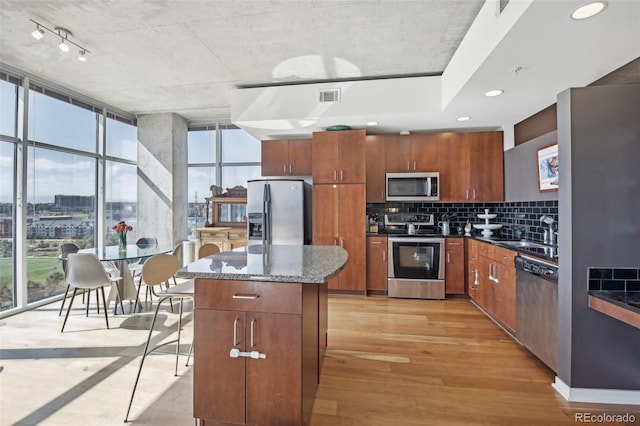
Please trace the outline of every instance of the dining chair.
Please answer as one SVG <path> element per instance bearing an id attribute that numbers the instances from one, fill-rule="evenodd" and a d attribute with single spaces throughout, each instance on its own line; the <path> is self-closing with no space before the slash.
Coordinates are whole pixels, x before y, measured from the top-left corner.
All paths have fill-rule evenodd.
<path id="1" fill-rule="evenodd" d="M 180 341 L 182 326 L 183 302 L 185 298 L 194 298 L 194 280 L 189 280 L 172 287 L 161 292 L 158 295 L 160 299 L 156 307 L 140 362 L 139 367 L 134 384 L 124 422 L 128 422 L 128 418 L 141 373 L 144 362 L 147 356 L 158 349 L 176 342 L 176 358 L 174 376 L 178 376 L 178 361 L 180 353 Z M 177 337 L 168 341 L 162 342 L 150 349 L 150 344 L 159 310 L 162 304 L 165 300 L 169 299 L 171 304 L 173 298 L 180 298 Z M 169 257 L 173 255 L 161 254 L 150 258 L 143 269 L 142 276 L 149 275 L 149 264 L 153 265 L 155 262 L 154 257 L 158 256 Z M 172 263 L 167 260 L 161 260 L 166 263 L 165 273 L 169 273 L 172 269 L 167 266 Z M 187 367 L 193 348 L 193 341 L 187 356 Z M 174 262 L 171 268 L 175 268 L 174 273 L 179 269 L 179 263 Z"/>
<path id="2" fill-rule="evenodd" d="M 183 251 L 182 242 L 179 242 L 174 248 L 172 255 L 178 259 L 180 267 L 181 266 L 183 265 Z M 177 285 L 177 283 L 175 275 L 171 278 L 173 278 L 174 285 Z"/>
<path id="3" fill-rule="evenodd" d="M 167 289 L 169 288 L 168 281 L 172 279 L 180 267 L 180 263 L 177 257 L 170 254 L 157 254 L 147 259 L 142 266 L 141 275 L 139 282 L 136 298 L 139 301 L 139 294 L 141 287 L 146 286 L 145 293 L 151 296 L 161 297 L 154 291 L 154 286 L 162 286 L 163 283 Z M 145 295 L 145 302 L 147 300 Z"/>
<path id="4" fill-rule="evenodd" d="M 220 249 L 218 245 L 211 243 L 206 243 L 201 245 L 198 251 L 198 258 L 200 259 L 207 256 L 215 254 L 220 253 Z"/>
<path id="5" fill-rule="evenodd" d="M 144 248 L 157 247 L 159 243 L 155 237 L 141 237 L 136 241 L 136 245 L 140 248 Z M 144 257 L 146 258 L 141 258 L 134 262 L 128 265 L 130 271 L 131 271 L 133 278 L 140 274 L 142 269 L 142 265 L 145 263 L 148 258 Z"/>
<path id="6" fill-rule="evenodd" d="M 104 312 L 107 329 L 109 328 L 105 295 L 104 292 L 104 286 L 110 286 L 114 283 L 121 280 L 121 277 L 112 277 L 108 275 L 103 266 L 95 254 L 89 253 L 70 253 L 67 258 L 67 264 L 66 281 L 70 287 L 74 289 L 61 330 L 63 332 L 71 310 L 75 296 L 79 290 L 87 290 L 100 289 L 102 294 Z M 86 315 L 88 315 L 89 303 L 87 300 Z"/>
<path id="7" fill-rule="evenodd" d="M 75 244 L 71 243 L 65 243 L 60 246 L 61 255 L 64 256 L 72 253 L 76 253 L 79 251 L 79 247 Z M 70 286 L 67 282 L 67 284 L 64 295 L 59 312 L 59 316 L 61 316 L 66 300 Z M 67 259 L 61 259 L 63 272 L 66 278 L 67 264 Z"/>

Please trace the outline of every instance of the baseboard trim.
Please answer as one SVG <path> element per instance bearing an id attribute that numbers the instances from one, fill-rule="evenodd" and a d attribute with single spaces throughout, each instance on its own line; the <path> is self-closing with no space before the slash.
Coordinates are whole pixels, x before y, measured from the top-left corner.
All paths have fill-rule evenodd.
<path id="1" fill-rule="evenodd" d="M 640 405 L 640 390 L 619 390 L 607 389 L 585 388 L 571 388 L 556 376 L 552 387 L 569 402 L 597 403 L 608 404 Z"/>

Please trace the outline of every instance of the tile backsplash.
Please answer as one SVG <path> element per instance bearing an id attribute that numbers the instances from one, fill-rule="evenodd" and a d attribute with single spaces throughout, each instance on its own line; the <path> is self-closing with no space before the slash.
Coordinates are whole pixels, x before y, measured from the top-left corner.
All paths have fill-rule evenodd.
<path id="1" fill-rule="evenodd" d="M 620 268 L 592 267 L 588 269 L 588 282 L 589 290 L 600 290 L 609 291 L 613 290 L 624 291 L 640 291 L 640 268 Z"/>
<path id="2" fill-rule="evenodd" d="M 497 213 L 497 218 L 490 220 L 490 223 L 502 223 L 504 227 L 493 234 L 506 238 L 517 238 L 516 229 L 521 229 L 520 238 L 542 242 L 544 231 L 550 227 L 539 220 L 542 215 L 549 215 L 557 222 L 553 225 L 557 231 L 558 219 L 558 200 L 549 200 L 545 201 L 530 201 L 483 203 L 401 203 L 367 204 L 367 214 L 377 213 L 382 221 L 384 213 L 392 212 L 421 213 L 431 213 L 435 215 L 435 222 L 439 221 L 442 213 L 455 214 L 455 218 L 450 221 L 451 233 L 456 235 L 458 227 L 463 228 L 467 221 L 473 224 L 484 223 L 484 220 L 477 217 L 478 214 L 483 214 L 485 209 L 489 209 L 489 213 Z M 481 231 L 474 229 L 473 233 L 480 235 Z"/>

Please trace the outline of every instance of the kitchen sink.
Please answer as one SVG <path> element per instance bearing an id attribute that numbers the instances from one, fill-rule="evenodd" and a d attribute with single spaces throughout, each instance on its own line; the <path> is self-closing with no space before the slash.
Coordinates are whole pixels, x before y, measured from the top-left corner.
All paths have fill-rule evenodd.
<path id="1" fill-rule="evenodd" d="M 497 244 L 511 247 L 528 248 L 553 248 L 553 246 L 551 246 L 539 243 L 528 241 L 524 241 L 521 240 L 517 241 L 501 241 L 497 242 Z"/>

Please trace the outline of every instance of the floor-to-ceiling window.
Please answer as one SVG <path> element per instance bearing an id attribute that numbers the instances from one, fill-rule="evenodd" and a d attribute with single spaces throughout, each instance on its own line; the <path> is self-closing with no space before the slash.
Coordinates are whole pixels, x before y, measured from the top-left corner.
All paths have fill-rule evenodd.
<path id="1" fill-rule="evenodd" d="M 15 170 L 17 133 L 17 115 L 18 85 L 5 80 L 0 80 L 0 311 L 16 307 L 16 298 L 14 258 L 14 234 L 15 212 L 14 206 L 15 198 Z"/>
<path id="2" fill-rule="evenodd" d="M 215 126 L 194 127 L 189 129 L 188 138 L 188 153 L 189 229 L 204 226 L 205 219 L 204 206 L 205 197 L 211 197 L 210 187 L 214 185 L 221 186 L 223 190 L 237 186 L 247 187 L 247 180 L 259 178 L 261 174 L 261 142 L 243 130 L 231 125 L 219 125 Z"/>
<path id="3" fill-rule="evenodd" d="M 96 246 L 99 241 L 110 242 L 112 221 L 124 219 L 131 223 L 136 221 L 137 175 L 137 131 L 133 117 L 126 117 L 109 112 L 107 108 L 48 89 L 41 84 L 0 72 L 0 311 L 6 312 L 23 309 L 29 304 L 60 294 L 66 287 L 59 257 L 61 243 L 74 243 L 81 248 Z"/>
<path id="4" fill-rule="evenodd" d="M 137 168 L 136 164 L 138 143 L 137 136 L 137 129 L 134 125 L 108 117 L 106 121 L 106 135 L 105 194 L 105 240 L 107 244 L 116 244 L 117 234 L 112 228 L 118 221 L 123 220 L 134 228 L 129 234 L 130 239 L 135 240 L 137 227 Z"/>

